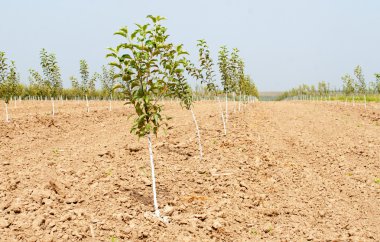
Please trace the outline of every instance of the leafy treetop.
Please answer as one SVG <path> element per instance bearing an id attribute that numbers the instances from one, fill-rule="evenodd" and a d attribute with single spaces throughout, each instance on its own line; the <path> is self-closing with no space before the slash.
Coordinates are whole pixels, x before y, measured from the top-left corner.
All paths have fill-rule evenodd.
<path id="1" fill-rule="evenodd" d="M 136 24 L 137 28 L 130 33 L 127 27 L 123 27 L 114 34 L 123 37 L 124 42 L 113 48 L 109 48 L 110 53 L 106 56 L 115 59 L 109 64 L 117 68 L 118 73 L 114 75 L 114 79 L 120 78 L 124 84 L 117 86 L 122 89 L 129 103 L 134 106 L 137 116 L 132 127 L 131 132 L 141 137 L 151 133 L 157 135 L 159 128 L 165 123 L 161 113 L 163 107 L 157 101 L 162 97 L 177 97 L 182 95 L 181 81 L 184 81 L 181 76 L 185 69 L 186 60 L 182 57 L 188 53 L 182 49 L 182 45 L 177 46 L 168 41 L 167 28 L 160 24 L 166 18 L 149 15 L 150 23 L 142 25 Z"/>

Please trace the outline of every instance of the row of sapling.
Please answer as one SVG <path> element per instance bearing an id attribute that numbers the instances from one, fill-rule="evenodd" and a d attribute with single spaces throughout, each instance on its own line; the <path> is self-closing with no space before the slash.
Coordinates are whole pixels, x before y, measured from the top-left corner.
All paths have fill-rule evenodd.
<path id="1" fill-rule="evenodd" d="M 221 116 L 225 135 L 227 132 L 228 108 L 228 94 L 232 93 L 235 99 L 236 92 L 240 92 L 239 105 L 239 112 L 242 98 L 242 94 L 253 95 L 257 96 L 257 90 L 250 77 L 245 75 L 244 70 L 244 63 L 242 59 L 238 54 L 239 50 L 235 48 L 232 51 L 231 56 L 226 46 L 222 46 L 219 51 L 218 62 L 223 87 L 223 91 L 225 94 L 225 110 L 224 112 L 218 97 L 218 100 L 221 111 Z M 213 69 L 213 62 L 211 58 L 209 49 L 205 40 L 199 40 L 197 45 L 199 48 L 199 69 L 194 64 L 190 63 L 186 67 L 190 75 L 196 79 L 201 81 L 201 85 L 206 85 L 206 91 L 209 93 L 213 93 L 217 94 L 217 87 L 215 84 L 215 75 Z"/>
<path id="2" fill-rule="evenodd" d="M 70 79 L 72 83 L 72 88 L 77 91 L 78 96 L 79 95 L 84 95 L 86 103 L 86 109 L 88 113 L 90 110 L 89 100 L 88 96 L 96 92 L 96 83 L 100 80 L 102 80 L 102 76 L 98 73 L 94 72 L 92 76 L 90 77 L 89 67 L 87 61 L 83 59 L 81 61 L 80 59 L 79 71 L 81 79 L 81 84 L 75 76 L 71 76 Z"/>
<path id="3" fill-rule="evenodd" d="M 122 28 L 114 34 L 124 37 L 124 41 L 115 48 L 109 48 L 110 52 L 107 56 L 114 59 L 108 72 L 104 67 L 102 76 L 96 73 L 90 78 L 87 61 L 80 60 L 80 69 L 81 83 L 74 77 L 70 78 L 74 89 L 80 89 L 85 94 L 87 106 L 89 112 L 88 92 L 95 89 L 95 81 L 101 78 L 103 86 L 111 101 L 113 88 L 117 79 L 120 83 L 115 87 L 121 89 L 128 103 L 132 104 L 137 116 L 130 131 L 140 138 L 145 137 L 148 142 L 152 180 L 153 202 L 156 216 L 161 219 L 157 198 L 152 140 L 152 135 L 157 136 L 160 128 L 167 125 L 168 117 L 162 116 L 163 105 L 158 101 L 162 98 L 180 98 L 182 106 L 191 111 L 196 128 L 199 146 L 200 155 L 202 159 L 202 148 L 199 128 L 192 107 L 193 100 L 192 91 L 186 80 L 184 73 L 186 69 L 194 77 L 206 85 L 207 91 L 217 93 L 215 83 L 215 76 L 213 70 L 213 64 L 207 44 L 204 40 L 198 40 L 200 68 L 196 68 L 185 57 L 188 53 L 184 51 L 182 45 L 175 45 L 168 41 L 167 29 L 160 24 L 164 18 L 149 15 L 150 23 L 143 25 L 137 25 L 137 29 L 130 33 L 127 27 Z M 55 114 L 54 101 L 63 90 L 60 70 L 55 55 L 42 48 L 41 55 L 41 64 L 43 72 L 43 76 L 36 71 L 30 70 L 30 84 L 38 89 L 46 89 L 52 99 L 52 114 Z M 222 116 L 225 132 L 228 115 L 228 94 L 236 91 L 238 85 L 240 92 L 244 89 L 242 80 L 244 76 L 244 66 L 238 54 L 238 50 L 234 49 L 230 58 L 226 47 L 222 47 L 219 56 L 219 66 L 222 76 L 222 82 L 226 98 L 226 119 Z M 4 54 L 0 54 L 0 81 L 2 86 L 12 87 L 12 85 L 4 85 L 10 82 L 18 82 L 16 70 L 12 62 L 8 75 Z M 7 88 L 6 92 L 9 96 L 13 95 L 13 91 Z M 113 71 L 115 66 L 119 72 Z M 6 104 L 10 101 L 8 97 Z"/>
<path id="4" fill-rule="evenodd" d="M 255 86 L 251 80 L 250 77 L 245 75 L 244 70 L 244 63 L 242 59 L 239 55 L 239 50 L 235 47 L 230 54 L 226 46 L 222 46 L 219 51 L 218 61 L 219 69 L 221 77 L 221 82 L 223 86 L 223 91 L 225 94 L 225 113 L 224 118 L 222 114 L 222 119 L 224 119 L 225 134 L 227 133 L 228 115 L 228 95 L 232 93 L 235 101 L 236 93 L 239 93 L 239 112 L 242 99 L 242 94 L 246 95 L 250 95 L 257 96 L 257 91 Z"/>
<path id="5" fill-rule="evenodd" d="M 314 85 L 310 85 L 302 84 L 297 87 L 293 88 L 290 90 L 285 92 L 277 98 L 277 100 L 281 100 L 286 99 L 293 98 L 297 97 L 297 99 L 301 99 L 303 100 L 305 96 L 309 96 L 309 97 L 311 101 L 311 97 L 319 97 L 321 101 L 323 99 L 327 100 L 331 93 L 330 84 L 325 81 L 319 81 L 316 86 Z"/>
<path id="6" fill-rule="evenodd" d="M 332 92 L 335 93 L 336 98 L 338 99 L 338 94 L 344 94 L 345 106 L 347 103 L 348 97 L 352 97 L 352 105 L 355 106 L 355 96 L 363 96 L 364 104 L 366 108 L 367 94 L 380 94 L 380 73 L 374 73 L 375 81 L 370 81 L 368 86 L 366 82 L 360 66 L 356 66 L 354 70 L 354 77 L 349 74 L 345 74 L 341 78 L 343 82 L 342 91 L 338 90 L 331 90 L 328 83 L 324 81 L 318 83 L 317 88 L 313 85 L 309 85 L 303 84 L 286 92 L 279 97 L 278 100 L 298 96 L 319 96 L 322 100 L 324 96 L 326 101 L 328 95 L 329 97 Z"/>
<path id="7" fill-rule="evenodd" d="M 359 65 L 355 67 L 354 72 L 354 76 L 356 77 L 356 81 L 351 75 L 347 74 L 346 74 L 341 78 L 343 82 L 343 93 L 345 96 L 345 105 L 347 105 L 347 98 L 348 96 L 352 96 L 352 104 L 354 107 L 355 103 L 355 95 L 362 96 L 363 96 L 364 100 L 364 105 L 366 109 L 367 107 L 367 100 L 366 96 L 367 92 L 367 85 L 365 81 L 364 76 L 362 73 L 362 69 Z"/>
<path id="8" fill-rule="evenodd" d="M 346 74 L 342 77 L 343 83 L 343 91 L 346 97 L 346 102 L 344 103 L 347 103 L 347 96 L 352 96 L 352 103 L 354 106 L 355 95 L 359 95 L 363 96 L 364 100 L 364 105 L 366 109 L 367 107 L 367 92 L 369 92 L 364 76 L 362 72 L 362 68 L 358 65 L 354 70 L 354 75 L 356 78 L 356 80 L 349 75 L 350 74 Z M 379 94 L 380 94 L 380 75 L 376 74 L 375 75 L 376 80 L 375 82 L 371 82 L 369 86 L 372 87 L 369 89 L 372 89 L 372 93 Z"/>
<path id="9" fill-rule="evenodd" d="M 89 68 L 86 60 L 80 60 L 80 71 L 79 71 L 81 78 L 81 82 L 74 76 L 70 77 L 72 89 L 75 91 L 75 96 L 81 96 L 83 95 L 86 101 L 86 106 L 89 107 L 88 102 L 89 96 L 93 96 L 96 91 L 96 84 L 99 80 L 102 88 L 100 93 L 102 97 L 106 97 L 110 101 L 112 100 L 113 88 L 116 82 L 113 78 L 114 74 L 115 74 L 114 67 L 107 68 L 106 66 L 102 66 L 102 75 L 96 72 L 90 77 Z M 109 108 L 111 111 L 111 103 Z"/>
<path id="10" fill-rule="evenodd" d="M 5 102 L 5 122 L 9 122 L 8 104 L 9 104 L 11 98 L 15 96 L 17 91 L 17 88 L 19 84 L 20 80 L 14 61 L 10 61 L 12 63 L 8 66 L 7 59 L 4 52 L 0 52 L 0 94 L 1 92 Z M 15 102 L 16 104 L 16 99 Z"/>
<path id="11" fill-rule="evenodd" d="M 148 140 L 148 145 L 152 178 L 153 202 L 156 216 L 161 219 L 156 193 L 155 172 L 152 145 L 152 135 L 157 135 L 160 128 L 166 125 L 167 118 L 162 115 L 163 106 L 159 102 L 160 98 L 176 98 L 182 95 L 181 91 L 186 89 L 183 88 L 183 78 L 177 78 L 185 69 L 186 61 L 182 56 L 188 54 L 182 50 L 182 46 L 176 46 L 168 41 L 167 28 L 161 25 L 161 21 L 165 18 L 158 16 L 156 17 L 149 15 L 151 22 L 143 25 L 137 24 L 137 29 L 130 33 L 127 27 L 123 27 L 115 34 L 123 37 L 123 42 L 115 48 L 109 48 L 110 52 L 107 56 L 115 60 L 109 64 L 117 68 L 118 72 L 114 77 L 115 79 L 120 78 L 123 82 L 117 87 L 122 88 L 128 103 L 132 104 L 135 110 L 137 117 L 134 121 L 131 132 L 135 134 L 140 138 L 144 137 Z"/>

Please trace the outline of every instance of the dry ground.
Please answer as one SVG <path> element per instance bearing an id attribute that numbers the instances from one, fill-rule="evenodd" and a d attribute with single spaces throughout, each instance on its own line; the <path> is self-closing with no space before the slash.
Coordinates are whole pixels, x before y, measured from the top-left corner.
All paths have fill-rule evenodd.
<path id="1" fill-rule="evenodd" d="M 92 102 L 91 112 L 86 114 L 84 103 L 57 103 L 58 113 L 54 120 L 49 114 L 50 102 L 22 102 L 10 109 L 13 120 L 8 124 L 0 122 L 0 241 L 110 241 L 113 237 L 120 241 L 132 240 L 161 241 L 286 241 L 327 240 L 380 241 L 380 108 L 371 107 L 366 111 L 360 106 L 353 107 L 328 103 L 274 102 L 248 104 L 242 112 L 233 112 L 231 102 L 227 136 L 223 136 L 223 129 L 218 104 L 209 102 L 196 103 L 194 110 L 200 123 L 205 160 L 199 161 L 194 125 L 189 111 L 183 110 L 176 103 L 165 103 L 166 113 L 173 118 L 170 129 L 153 140 L 157 173 L 158 201 L 162 212 L 172 220 L 167 224 L 150 218 L 152 206 L 149 159 L 146 139 L 139 140 L 129 133 L 132 121 L 127 119 L 133 110 L 115 102 L 113 112 L 106 111 L 108 103 Z"/>

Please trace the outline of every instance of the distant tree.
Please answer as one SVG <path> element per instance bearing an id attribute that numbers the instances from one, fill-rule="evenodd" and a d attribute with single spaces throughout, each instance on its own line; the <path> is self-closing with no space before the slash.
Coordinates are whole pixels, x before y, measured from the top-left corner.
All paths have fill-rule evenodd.
<path id="1" fill-rule="evenodd" d="M 80 89 L 80 85 L 78 79 L 74 76 L 70 76 L 69 80 L 70 78 L 72 88 L 78 90 Z"/>
<path id="2" fill-rule="evenodd" d="M 380 94 L 380 73 L 376 73 L 374 74 L 376 79 L 375 84 L 375 88 L 376 86 L 375 90 L 377 94 Z"/>
<path id="3" fill-rule="evenodd" d="M 49 92 L 50 96 L 55 97 L 62 93 L 62 81 L 60 68 L 58 65 L 57 59 L 54 53 L 50 53 L 50 54 L 43 48 L 40 53 L 41 63 L 42 70 L 43 70 L 45 86 L 49 89 Z"/>
<path id="4" fill-rule="evenodd" d="M 258 90 L 254 82 L 249 75 L 246 75 L 244 79 L 247 80 L 243 83 L 246 83 L 247 86 L 243 88 L 245 95 L 253 96 L 258 98 L 259 96 Z"/>
<path id="5" fill-rule="evenodd" d="M 243 60 L 243 59 L 240 58 L 238 59 L 236 76 L 237 80 L 237 91 L 246 95 L 248 94 L 247 89 L 246 91 L 247 84 L 249 87 L 249 83 L 250 81 L 245 74 L 245 64 Z"/>
<path id="6" fill-rule="evenodd" d="M 44 80 L 42 76 L 36 71 L 32 69 L 29 69 L 29 79 L 30 85 L 43 86 L 44 84 Z"/>
<path id="7" fill-rule="evenodd" d="M 105 93 L 107 97 L 111 97 L 113 92 L 113 89 L 116 83 L 116 81 L 114 78 L 115 74 L 115 70 L 113 66 L 109 66 L 111 67 L 108 69 L 104 66 L 102 66 L 102 71 L 101 82 L 102 88 Z"/>
<path id="8" fill-rule="evenodd" d="M 226 46 L 222 46 L 219 51 L 218 62 L 220 74 L 224 92 L 227 93 L 228 93 L 233 90 L 233 86 L 230 73 L 229 60 L 229 52 Z"/>
<path id="9" fill-rule="evenodd" d="M 367 89 L 366 84 L 364 77 L 364 75 L 362 73 L 362 69 L 359 65 L 355 68 L 354 72 L 355 76 L 356 77 L 358 82 L 357 83 L 356 89 L 359 94 L 365 94 Z"/>
<path id="10" fill-rule="evenodd" d="M 310 91 L 311 95 L 314 95 L 312 96 L 316 95 L 316 90 L 315 85 L 311 85 L 310 87 Z"/>
<path id="11" fill-rule="evenodd" d="M 9 66 L 9 70 L 6 74 L 6 78 L 4 82 L 3 80 L 0 87 L 2 95 L 6 103 L 8 104 L 12 96 L 13 97 L 17 95 L 17 93 L 18 87 L 20 83 L 19 76 L 17 72 L 16 66 L 14 61 L 11 61 L 11 65 Z"/>
<path id="12" fill-rule="evenodd" d="M 8 71 L 8 67 L 7 62 L 6 64 L 7 58 L 5 57 L 5 53 L 0 51 L 0 84 L 4 82 L 6 80 L 8 73 L 7 75 Z"/>
<path id="13" fill-rule="evenodd" d="M 88 88 L 89 92 L 94 93 L 96 90 L 96 84 L 101 77 L 99 73 L 95 72 L 94 73 L 88 83 Z"/>
<path id="14" fill-rule="evenodd" d="M 230 77 L 230 84 L 229 86 L 230 92 L 237 92 L 239 88 L 239 82 L 241 78 L 244 78 L 244 66 L 245 65 L 241 66 L 241 59 L 239 56 L 239 51 L 237 48 L 233 48 L 232 53 L 231 51 L 231 56 L 229 60 L 228 68 Z M 243 69 L 241 70 L 240 68 L 242 67 Z"/>
<path id="15" fill-rule="evenodd" d="M 87 96 L 89 91 L 89 83 L 90 79 L 89 68 L 87 63 L 86 60 L 82 59 L 81 61 L 80 59 L 80 68 L 81 84 L 81 88 L 83 93 Z"/>
<path id="16" fill-rule="evenodd" d="M 353 95 L 355 91 L 355 82 L 353 78 L 348 74 L 346 74 L 341 78 L 343 81 L 343 90 L 346 95 Z"/>
<path id="17" fill-rule="evenodd" d="M 47 95 L 46 91 L 49 90 L 46 88 L 46 84 L 43 77 L 36 71 L 32 69 L 29 69 L 29 77 L 28 77 L 30 86 L 29 84 L 30 94 L 28 95 L 37 96 L 45 96 Z"/>
<path id="18" fill-rule="evenodd" d="M 329 92 L 327 83 L 324 81 L 320 82 L 318 84 L 318 92 L 320 96 L 326 96 L 328 93 Z"/>

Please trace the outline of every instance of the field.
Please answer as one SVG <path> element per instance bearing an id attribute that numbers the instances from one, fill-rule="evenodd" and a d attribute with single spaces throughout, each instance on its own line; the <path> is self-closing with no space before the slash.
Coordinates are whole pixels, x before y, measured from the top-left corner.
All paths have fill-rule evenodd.
<path id="1" fill-rule="evenodd" d="M 165 113 L 173 118 L 166 133 L 161 131 L 153 140 L 156 171 L 158 202 L 162 213 L 171 220 L 166 224 L 150 216 L 153 210 L 149 158 L 146 139 L 137 137 L 129 133 L 133 120 L 127 118 L 134 113 L 133 108 L 124 106 L 122 102 L 113 102 L 113 110 L 108 112 L 108 102 L 90 102 L 90 113 L 86 112 L 85 103 L 73 101 L 56 102 L 58 112 L 54 118 L 50 115 L 51 102 L 21 101 L 15 106 L 11 103 L 9 109 L 12 121 L 0 124 L 0 241 L 7 241 L 124 241 L 128 240 L 165 241 L 287 241 L 326 240 L 380 241 L 380 106 L 372 103 L 365 110 L 363 105 L 350 105 L 322 102 L 263 102 L 246 104 L 241 112 L 234 111 L 234 104 L 229 103 L 228 132 L 225 137 L 218 103 L 204 101 L 195 103 L 194 111 L 199 123 L 204 151 L 204 159 L 199 161 L 197 140 L 191 114 L 176 102 L 165 102 Z M 5 113 L 2 105 L 0 112 Z"/>

